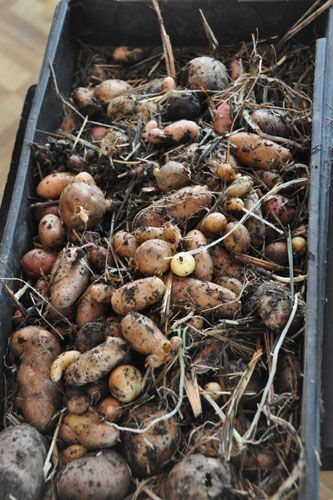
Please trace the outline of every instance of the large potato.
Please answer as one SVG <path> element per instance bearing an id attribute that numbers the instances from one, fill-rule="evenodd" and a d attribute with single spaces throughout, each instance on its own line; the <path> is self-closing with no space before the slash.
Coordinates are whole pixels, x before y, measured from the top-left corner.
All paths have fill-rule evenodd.
<path id="1" fill-rule="evenodd" d="M 112 337 L 108 337 L 106 341 L 98 346 L 82 354 L 76 361 L 69 365 L 65 372 L 65 379 L 68 384 L 74 386 L 80 386 L 88 383 L 97 381 L 105 376 L 117 364 L 125 360 L 128 352 L 128 345 L 123 339 Z"/>
<path id="2" fill-rule="evenodd" d="M 137 248 L 135 255 L 135 259 L 138 270 L 145 275 L 161 275 L 168 271 L 170 267 L 171 258 L 173 255 L 173 251 L 171 245 L 165 241 L 157 239 L 152 239 L 144 242 Z"/>
<path id="3" fill-rule="evenodd" d="M 40 434 L 33 426 L 26 424 L 20 424 L 6 428 L 0 434 L 0 495 L 2 499 L 14 499 L 34 500 L 39 499 L 42 493 L 44 482 L 43 467 L 47 452 L 46 443 Z"/>
<path id="4" fill-rule="evenodd" d="M 291 154 L 288 149 L 272 141 L 263 138 L 253 133 L 243 132 L 238 132 L 228 138 L 229 142 L 236 147 L 233 153 L 241 162 L 255 168 L 264 169 L 269 169 L 281 164 L 287 163 L 291 158 Z"/>
<path id="5" fill-rule="evenodd" d="M 50 378 L 50 368 L 56 356 L 60 354 L 61 350 L 60 345 L 56 337 L 44 329 L 31 338 L 27 343 L 22 358 L 21 364 L 18 373 L 18 380 L 22 402 L 22 411 L 27 422 L 35 426 L 40 432 L 44 433 L 48 431 L 53 423 L 53 418 L 59 408 L 60 400 L 60 392 L 56 385 Z"/>
<path id="6" fill-rule="evenodd" d="M 58 474 L 56 478 L 56 486 L 58 498 L 62 500 L 122 500 L 125 496 L 129 487 L 131 476 L 129 468 L 124 458 L 116 452 L 112 450 L 107 450 L 97 454 L 84 456 L 66 465 Z"/>
<path id="7" fill-rule="evenodd" d="M 112 309 L 118 314 L 123 315 L 131 311 L 139 311 L 159 301 L 162 297 L 165 290 L 165 286 L 162 280 L 157 277 L 148 277 L 131 282 L 124 285 L 115 291 L 111 299 Z"/>
<path id="8" fill-rule="evenodd" d="M 180 438 L 178 425 L 174 417 L 167 420 L 162 420 L 155 424 L 147 431 L 139 434 L 128 432 L 123 432 L 122 439 L 122 451 L 128 462 L 134 475 L 141 477 L 146 477 L 160 472 L 162 468 L 171 458 L 177 448 L 179 439 Z M 135 428 L 145 428 L 156 418 L 161 417 L 166 414 L 166 410 L 159 410 L 153 405 L 147 404 L 132 411 L 124 424 L 126 427 Z"/>

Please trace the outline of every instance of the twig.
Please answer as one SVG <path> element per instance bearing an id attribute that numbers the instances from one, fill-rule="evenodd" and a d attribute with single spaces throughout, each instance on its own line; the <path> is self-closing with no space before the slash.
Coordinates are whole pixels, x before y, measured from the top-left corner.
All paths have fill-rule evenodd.
<path id="1" fill-rule="evenodd" d="M 210 46 L 211 51 L 214 53 L 219 46 L 219 44 L 210 26 L 209 25 L 205 16 L 203 13 L 202 9 L 199 9 L 199 11 L 203 20 L 203 24 L 204 30 Z"/>
<path id="2" fill-rule="evenodd" d="M 152 0 L 153 7 L 157 15 L 160 26 L 160 29 L 163 46 L 163 50 L 165 59 L 167 74 L 174 79 L 176 83 L 176 72 L 173 53 L 172 48 L 168 34 L 166 32 L 163 19 L 161 13 L 157 0 Z"/>

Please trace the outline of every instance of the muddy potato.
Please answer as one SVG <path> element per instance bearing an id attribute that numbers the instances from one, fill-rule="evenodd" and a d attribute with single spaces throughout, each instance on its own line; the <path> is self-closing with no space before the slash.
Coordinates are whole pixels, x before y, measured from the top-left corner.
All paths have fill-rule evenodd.
<path id="1" fill-rule="evenodd" d="M 130 89 L 130 85 L 126 82 L 122 80 L 116 79 L 109 79 L 104 81 L 100 84 L 95 87 L 94 92 L 94 96 L 102 105 L 106 104 L 114 98 L 124 93 Z"/>
<path id="2" fill-rule="evenodd" d="M 122 403 L 128 403 L 134 401 L 138 396 L 141 392 L 143 387 L 142 383 L 143 379 L 141 372 L 134 366 L 130 365 L 120 365 L 111 372 L 109 379 L 109 386 L 112 396 Z"/>
<path id="3" fill-rule="evenodd" d="M 206 216 L 203 220 L 200 225 L 200 231 L 209 237 L 214 236 L 221 234 L 223 230 L 227 224 L 227 220 L 223 213 L 217 212 L 212 212 Z"/>
<path id="4" fill-rule="evenodd" d="M 201 250 L 200 252 L 193 255 L 195 262 L 195 268 L 193 274 L 195 277 L 201 280 L 212 281 L 213 273 L 213 260 L 208 250 Z M 201 231 L 195 229 L 188 232 L 184 238 L 184 246 L 186 251 L 190 251 L 198 249 L 208 244 L 207 240 L 205 236 Z"/>
<path id="5" fill-rule="evenodd" d="M 89 410 L 90 404 L 90 399 L 87 393 L 81 388 L 68 388 L 65 395 L 67 406 L 68 412 L 77 415 L 81 415 L 85 414 Z"/>
<path id="6" fill-rule="evenodd" d="M 236 294 L 236 296 L 240 296 L 243 290 L 243 286 L 242 282 L 237 279 L 233 277 L 229 277 L 222 275 L 221 275 L 214 280 L 216 284 L 221 286 L 230 290 Z"/>
<path id="7" fill-rule="evenodd" d="M 30 339 L 34 337 L 35 335 L 40 333 L 42 334 L 46 332 L 48 336 L 49 332 L 42 328 L 38 326 L 29 325 L 16 330 L 13 334 L 10 339 L 10 349 L 14 356 L 18 358 L 22 356 L 26 346 Z"/>
<path id="8" fill-rule="evenodd" d="M 116 452 L 112 450 L 106 450 L 97 454 L 86 455 L 71 462 L 62 468 L 58 473 L 56 477 L 56 489 L 58 498 L 62 500 L 89 500 L 93 498 L 95 500 L 121 500 L 125 497 L 129 487 L 131 478 L 131 472 L 124 458 Z"/>
<path id="9" fill-rule="evenodd" d="M 287 138 L 290 137 L 291 131 L 285 120 L 285 118 L 282 112 L 278 110 L 272 109 L 259 108 L 251 114 L 251 119 L 258 125 L 261 130 L 267 134 L 274 136 L 278 136 Z"/>
<path id="10" fill-rule="evenodd" d="M 180 436 L 178 424 L 173 416 L 167 420 L 162 420 L 154 424 L 150 429 L 143 433 L 138 434 L 127 432 L 122 432 L 122 450 L 124 455 L 128 462 L 133 474 L 138 477 L 146 477 L 161 472 L 162 468 L 172 457 L 177 448 Z M 160 410 L 155 406 L 151 404 L 147 404 L 132 411 L 124 422 L 124 426 L 137 429 L 148 427 L 154 419 L 163 417 L 167 412 L 164 410 Z"/>
<path id="11" fill-rule="evenodd" d="M 291 303 L 289 295 L 283 288 L 282 286 L 274 282 L 267 282 L 259 286 L 256 295 L 258 302 L 258 311 L 261 318 L 267 328 L 275 332 L 282 331 L 289 317 L 291 309 Z"/>
<path id="12" fill-rule="evenodd" d="M 114 287 L 105 283 L 96 283 L 91 286 L 91 295 L 92 299 L 98 303 L 106 303 L 110 304 L 110 301 L 115 289 Z"/>
<path id="13" fill-rule="evenodd" d="M 101 190 L 95 185 L 80 181 L 69 184 L 62 192 L 59 201 L 59 209 L 61 217 L 64 223 L 71 228 L 81 231 L 93 228 L 100 222 L 108 206 L 108 205 Z"/>
<path id="14" fill-rule="evenodd" d="M 87 449 L 82 446 L 83 445 L 77 444 L 73 444 L 63 450 L 60 455 L 58 464 L 59 468 L 63 467 L 65 465 L 70 462 L 87 454 Z"/>
<path id="15" fill-rule="evenodd" d="M 217 173 L 218 177 L 222 180 L 227 181 L 231 181 L 236 179 L 237 177 L 236 171 L 234 167 L 231 163 L 228 163 L 224 162 L 226 163 L 222 163 L 218 166 Z"/>
<path id="16" fill-rule="evenodd" d="M 223 210 L 226 212 L 235 214 L 235 216 L 239 213 L 243 211 L 244 207 L 244 203 L 242 199 L 240 198 L 229 198 L 224 201 L 223 206 Z"/>
<path id="17" fill-rule="evenodd" d="M 74 181 L 75 174 L 71 172 L 56 172 L 45 177 L 41 180 L 36 189 L 37 195 L 45 199 L 57 199 L 60 195 L 65 187 Z"/>
<path id="18" fill-rule="evenodd" d="M 164 228 L 160 227 L 141 226 L 136 229 L 133 233 L 133 234 L 135 238 L 140 244 L 144 242 L 145 241 L 155 239 L 164 239 L 163 234 L 163 229 Z"/>
<path id="19" fill-rule="evenodd" d="M 228 196 L 232 198 L 233 197 L 237 197 L 241 198 L 247 194 L 251 189 L 253 185 L 254 181 L 253 180 L 250 176 L 242 175 L 238 174 L 236 179 L 225 189 L 224 193 Z"/>
<path id="20" fill-rule="evenodd" d="M 215 132 L 219 134 L 223 134 L 229 131 L 231 127 L 232 123 L 231 113 L 232 111 L 231 105 L 227 102 L 223 102 L 217 107 L 214 118 L 214 128 Z"/>
<path id="21" fill-rule="evenodd" d="M 104 449 L 113 447 L 119 441 L 120 433 L 116 428 L 111 426 L 107 423 L 103 422 L 95 422 L 97 423 L 92 423 L 86 427 L 80 432 L 79 437 L 80 444 L 89 450 L 92 449 Z"/>
<path id="22" fill-rule="evenodd" d="M 224 231 L 224 235 L 227 235 L 230 231 L 230 233 L 223 241 L 225 248 L 231 253 L 244 253 L 248 250 L 250 243 L 250 239 L 248 231 L 244 225 L 237 223 L 229 222 Z"/>
<path id="23" fill-rule="evenodd" d="M 170 267 L 170 263 L 173 252 L 171 245 L 163 240 L 153 239 L 141 244 L 136 251 L 135 256 L 135 260 L 137 267 L 141 274 L 148 275 L 161 275 L 168 271 Z"/>
<path id="24" fill-rule="evenodd" d="M 22 259 L 21 264 L 22 269 L 25 274 L 30 278 L 37 279 L 41 277 L 50 273 L 55 262 L 57 258 L 57 254 L 49 250 L 41 248 L 35 248 L 25 253 Z"/>
<path id="25" fill-rule="evenodd" d="M 221 247 L 216 245 L 211 250 L 211 254 L 213 258 L 214 268 L 214 277 L 222 275 L 229 277 L 233 277 L 241 280 L 244 274 L 244 265 L 240 264 L 234 260 L 232 255 Z"/>
<path id="26" fill-rule="evenodd" d="M 76 311 L 76 322 L 79 327 L 81 327 L 86 323 L 96 321 L 104 318 L 108 311 L 110 302 L 106 303 L 96 301 L 92 294 L 92 284 L 88 288 L 80 298 L 77 304 Z"/>
<path id="27" fill-rule="evenodd" d="M 243 163 L 255 168 L 264 169 L 271 169 L 277 165 L 287 163 L 291 158 L 291 154 L 288 149 L 272 141 L 263 138 L 253 133 L 243 132 L 239 132 L 228 137 L 228 141 L 235 146 L 233 153 L 236 157 L 239 160 Z"/>
<path id="28" fill-rule="evenodd" d="M 67 413 L 64 418 L 61 425 L 59 432 L 59 438 L 63 441 L 68 444 L 80 444 L 79 436 L 83 429 L 90 425 L 90 424 L 99 422 L 101 418 L 97 413 L 92 410 L 90 410 L 85 413 L 81 415 L 71 413 Z"/>
<path id="29" fill-rule="evenodd" d="M 288 263 L 288 247 L 286 242 L 280 241 L 279 242 L 275 242 L 271 243 L 265 247 L 265 257 L 274 262 L 281 265 L 284 265 Z"/>
<path id="30" fill-rule="evenodd" d="M 53 249 L 57 249 L 61 247 L 65 242 L 65 233 L 60 219 L 57 215 L 49 214 L 44 216 L 41 220 L 39 224 L 39 237 L 41 242 L 45 247 Z"/>
<path id="31" fill-rule="evenodd" d="M 101 246 L 94 246 L 89 252 L 89 260 L 93 267 L 97 269 L 99 271 L 104 271 L 105 267 L 108 265 L 112 266 L 113 262 L 113 259 L 111 251 Z"/>
<path id="32" fill-rule="evenodd" d="M 104 342 L 105 338 L 105 325 L 101 322 L 93 321 L 91 322 L 87 322 L 82 325 L 80 329 L 76 332 L 75 337 L 75 345 L 78 350 L 82 353 L 90 350 L 100 344 Z"/>
<path id="33" fill-rule="evenodd" d="M 179 162 L 173 161 L 169 161 L 159 169 L 159 171 L 156 176 L 156 182 L 159 188 L 163 192 L 167 192 L 179 189 L 184 187 L 190 183 L 190 174 L 187 168 Z"/>
<path id="34" fill-rule="evenodd" d="M 118 420 L 121 416 L 123 412 L 121 403 L 116 399 L 111 397 L 107 397 L 101 401 L 98 410 L 102 417 L 109 422 L 114 422 Z"/>
<path id="35" fill-rule="evenodd" d="M 203 88 L 207 90 L 223 90 L 227 88 L 228 84 L 228 74 L 226 68 L 222 62 L 211 57 L 205 56 L 201 56 L 193 59 L 188 62 L 185 67 L 185 72 L 188 88 L 194 90 L 200 90 Z"/>
<path id="36" fill-rule="evenodd" d="M 257 248 L 261 248 L 265 240 L 265 224 L 260 220 L 254 217 L 250 217 L 245 223 L 245 227 L 248 229 L 251 245 Z M 246 197 L 244 201 L 245 203 L 245 209 L 252 212 L 259 217 L 262 218 L 262 213 L 260 205 L 258 205 L 259 199 L 257 192 L 251 191 Z"/>
<path id="37" fill-rule="evenodd" d="M 70 365 L 65 372 L 65 379 L 68 385 L 77 387 L 102 379 L 107 373 L 111 371 L 114 366 L 125 360 L 128 352 L 128 344 L 122 339 L 114 337 L 108 337 L 105 342 L 90 350 L 82 354 L 79 359 Z"/>
<path id="38" fill-rule="evenodd" d="M 47 453 L 47 444 L 37 430 L 32 426 L 25 423 L 24 424 L 12 425 L 8 427 L 0 433 L 0 494 L 2 499 L 17 499 L 34 500 L 41 497 L 44 485 L 43 467 Z"/>
<path id="39" fill-rule="evenodd" d="M 125 231 L 119 231 L 114 234 L 113 240 L 113 244 L 115 252 L 121 257 L 134 257 L 139 244 L 134 235 Z"/>
<path id="40" fill-rule="evenodd" d="M 231 479 L 230 472 L 220 459 L 205 456 L 201 454 L 193 454 L 184 458 L 172 468 L 168 476 L 165 487 L 165 500 L 192 500 L 190 499 L 202 500 L 212 499 L 219 500 L 231 498 L 230 493 Z"/>
<path id="41" fill-rule="evenodd" d="M 157 277 L 150 277 L 146 278 L 140 279 L 127 283 L 115 291 L 110 302 L 115 313 L 123 315 L 131 311 L 139 311 L 161 300 L 165 290 L 165 286 L 162 280 Z"/>
<path id="42" fill-rule="evenodd" d="M 108 377 L 103 377 L 105 378 L 98 380 L 100 381 L 90 383 L 84 386 L 84 390 L 88 395 L 90 399 L 92 405 L 94 405 L 100 402 L 101 400 L 109 395 Z"/>
<path id="43" fill-rule="evenodd" d="M 173 249 L 175 250 L 178 246 L 182 240 L 182 234 L 178 226 L 170 221 L 167 221 L 163 226 L 163 239 L 172 245 Z"/>

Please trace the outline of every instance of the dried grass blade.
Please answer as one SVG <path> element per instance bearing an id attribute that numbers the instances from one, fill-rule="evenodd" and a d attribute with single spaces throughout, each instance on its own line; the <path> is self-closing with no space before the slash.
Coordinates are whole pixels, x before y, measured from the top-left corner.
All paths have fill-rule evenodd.
<path id="1" fill-rule="evenodd" d="M 168 76 L 172 77 L 176 83 L 176 72 L 174 58 L 171 44 L 170 39 L 165 29 L 164 23 L 159 6 L 157 0 L 152 0 L 153 7 L 157 15 L 160 26 L 160 29 L 163 46 L 163 50 L 165 59 L 167 72 Z"/>

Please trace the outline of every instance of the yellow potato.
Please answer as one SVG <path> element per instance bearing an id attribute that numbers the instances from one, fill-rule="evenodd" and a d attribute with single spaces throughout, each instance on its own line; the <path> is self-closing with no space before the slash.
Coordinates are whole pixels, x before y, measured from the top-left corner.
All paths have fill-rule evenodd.
<path id="1" fill-rule="evenodd" d="M 159 301 L 163 296 L 165 290 L 165 286 L 162 280 L 157 277 L 146 277 L 148 278 L 139 279 L 126 284 L 115 291 L 112 297 L 111 302 L 113 310 L 118 314 L 123 315 L 131 311 L 139 311 Z"/>
<path id="2" fill-rule="evenodd" d="M 200 225 L 200 230 L 207 236 L 215 236 L 221 234 L 227 223 L 226 217 L 222 213 L 218 212 L 212 212 L 204 218 Z"/>
<path id="3" fill-rule="evenodd" d="M 109 386 L 112 396 L 118 400 L 123 403 L 128 403 L 134 401 L 138 397 L 142 390 L 143 386 L 143 378 L 141 373 L 135 366 L 129 365 L 120 365 L 111 372 L 109 379 Z"/>

